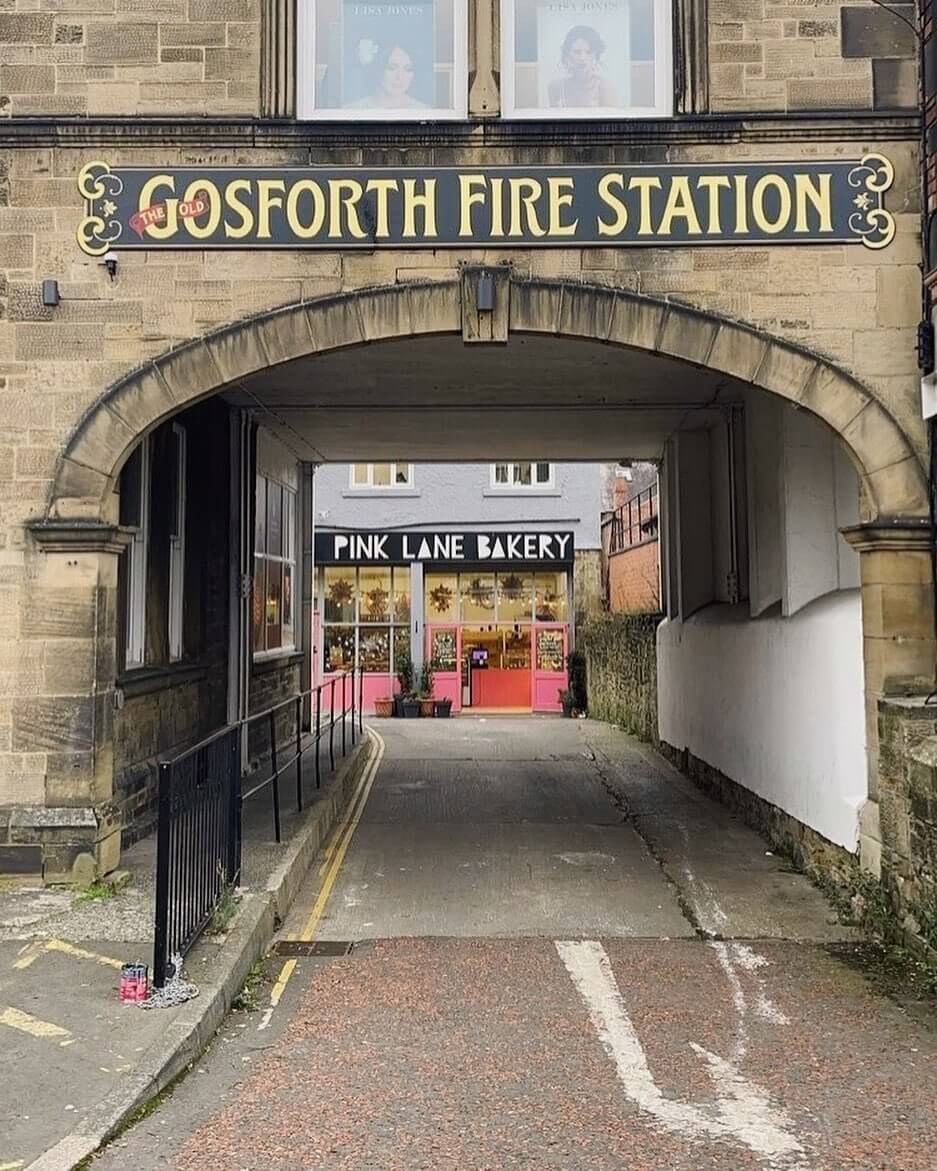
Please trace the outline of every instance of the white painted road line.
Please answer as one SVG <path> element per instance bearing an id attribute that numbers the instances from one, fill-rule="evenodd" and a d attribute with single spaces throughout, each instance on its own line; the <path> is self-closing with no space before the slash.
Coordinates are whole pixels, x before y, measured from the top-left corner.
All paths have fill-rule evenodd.
<path id="1" fill-rule="evenodd" d="M 692 1104 L 665 1098 L 653 1077 L 643 1048 L 628 1014 L 605 948 L 597 941 L 556 941 L 555 947 L 585 1005 L 600 1042 L 614 1064 L 627 1098 L 667 1131 L 700 1141 L 731 1139 L 753 1150 L 772 1171 L 809 1171 L 803 1147 L 793 1131 L 793 1124 L 781 1108 L 772 1105 L 768 1092 L 745 1077 L 736 1065 L 692 1043 L 691 1048 L 705 1061 L 717 1095 L 715 1106 Z"/>

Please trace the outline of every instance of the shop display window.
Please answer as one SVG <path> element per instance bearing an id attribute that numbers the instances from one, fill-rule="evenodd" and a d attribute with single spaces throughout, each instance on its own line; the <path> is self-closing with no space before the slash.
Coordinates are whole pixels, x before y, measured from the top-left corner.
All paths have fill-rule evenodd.
<path id="1" fill-rule="evenodd" d="M 471 621 L 482 620 L 493 621 L 495 617 L 495 575 L 492 573 L 460 574 L 460 595 L 461 615 L 462 621 Z"/>
<path id="2" fill-rule="evenodd" d="M 294 608 L 296 493 L 290 488 L 263 475 L 256 477 L 254 566 L 252 602 L 253 650 L 259 652 L 292 648 L 294 644 Z"/>
<path id="3" fill-rule="evenodd" d="M 511 621 L 530 622 L 532 613 L 534 586 L 533 575 L 509 572 L 497 574 L 497 618 L 502 621 Z"/>
<path id="4" fill-rule="evenodd" d="M 539 672 L 547 672 L 558 673 L 564 671 L 565 667 L 564 640 L 564 631 L 560 629 L 541 629 L 537 631 L 536 654 L 536 667 Z"/>
<path id="5" fill-rule="evenodd" d="M 427 573 L 424 580 L 426 601 L 424 610 L 426 622 L 432 623 L 459 620 L 459 583 L 457 574 L 435 573 Z"/>
<path id="6" fill-rule="evenodd" d="M 502 106 L 504 117 L 555 118 L 608 118 L 669 116 L 672 112 L 671 30 L 672 0 L 580 0 L 501 0 Z"/>
<path id="7" fill-rule="evenodd" d="M 432 631 L 431 652 L 431 661 L 437 671 L 450 673 L 458 670 L 457 657 L 457 632 L 455 628 Z"/>
<path id="8" fill-rule="evenodd" d="M 529 671 L 531 666 L 531 636 L 529 628 L 502 628 L 503 644 L 503 668 L 511 670 L 524 670 Z"/>
<path id="9" fill-rule="evenodd" d="M 323 569 L 320 579 L 320 611 L 323 615 L 323 672 L 346 671 L 356 664 L 369 673 L 392 674 L 397 670 L 396 663 L 410 651 L 410 616 L 409 567 L 330 566 Z"/>
<path id="10" fill-rule="evenodd" d="M 535 619 L 539 622 L 567 622 L 567 576 L 565 572 L 554 573 L 546 572 L 538 572 L 535 576 Z"/>
<path id="11" fill-rule="evenodd" d="M 423 121 L 466 117 L 467 87 L 466 45 L 467 11 L 465 0 L 410 0 L 406 4 L 352 0 L 299 0 L 297 105 L 299 118 L 312 119 Z"/>

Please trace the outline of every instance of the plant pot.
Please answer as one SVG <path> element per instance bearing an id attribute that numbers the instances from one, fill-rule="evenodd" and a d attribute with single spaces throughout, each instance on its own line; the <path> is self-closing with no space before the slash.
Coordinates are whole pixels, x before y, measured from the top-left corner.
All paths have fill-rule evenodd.
<path id="1" fill-rule="evenodd" d="M 562 707 L 564 717 L 571 718 L 573 713 L 573 708 L 571 704 L 563 704 Z"/>
<path id="2" fill-rule="evenodd" d="M 435 702 L 435 714 L 436 718 L 450 718 L 452 703 L 451 699 L 443 699 Z"/>
<path id="3" fill-rule="evenodd" d="M 410 719 L 419 718 L 421 705 L 419 700 L 407 698 L 402 701 L 402 708 L 403 718 Z"/>
<path id="4" fill-rule="evenodd" d="M 398 718 L 403 718 L 404 714 L 403 709 L 404 698 L 403 695 L 398 693 L 393 696 L 393 715 Z"/>
<path id="5" fill-rule="evenodd" d="M 425 718 L 432 718 L 435 714 L 435 701 L 431 698 L 424 698 L 420 700 L 420 715 Z"/>
<path id="6" fill-rule="evenodd" d="M 381 697 L 375 699 L 375 716 L 384 718 L 391 717 L 394 713 L 394 700 L 390 697 Z"/>

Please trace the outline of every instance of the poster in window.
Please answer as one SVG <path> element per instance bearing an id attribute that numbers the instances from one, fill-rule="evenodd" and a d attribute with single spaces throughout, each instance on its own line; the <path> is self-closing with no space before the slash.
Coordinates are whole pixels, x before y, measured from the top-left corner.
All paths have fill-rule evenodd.
<path id="1" fill-rule="evenodd" d="M 537 634 L 537 670 L 541 672 L 551 672 L 558 673 L 564 671 L 564 633 L 559 630 L 539 630 Z"/>
<path id="2" fill-rule="evenodd" d="M 574 110 L 627 108 L 631 106 L 630 83 L 630 34 L 629 13 L 631 0 L 604 0 L 600 5 L 588 0 L 539 3 L 537 10 L 538 107 Z"/>
<path id="3" fill-rule="evenodd" d="M 432 649 L 432 662 L 437 670 L 443 672 L 455 672 L 457 665 L 457 640 L 455 630 L 438 630 L 433 632 Z"/>
<path id="4" fill-rule="evenodd" d="M 425 2 L 411 3 L 369 3 L 345 2 L 342 8 L 343 36 L 341 106 L 348 109 L 381 110 L 428 110 L 436 107 L 434 45 L 434 4 Z"/>

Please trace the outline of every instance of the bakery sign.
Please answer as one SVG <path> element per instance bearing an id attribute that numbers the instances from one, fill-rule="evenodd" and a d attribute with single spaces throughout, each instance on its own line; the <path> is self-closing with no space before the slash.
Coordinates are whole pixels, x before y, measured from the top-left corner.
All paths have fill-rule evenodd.
<path id="1" fill-rule="evenodd" d="M 87 163 L 77 181 L 86 209 L 77 231 L 80 248 L 94 257 L 111 250 L 198 249 L 328 249 L 612 246 L 857 242 L 878 250 L 895 236 L 894 216 L 885 207 L 885 195 L 894 181 L 894 167 L 883 155 L 869 154 L 857 160 L 651 166 L 447 167 L 176 167 L 160 169 Z"/>
<path id="2" fill-rule="evenodd" d="M 431 531 L 372 531 L 350 530 L 315 533 L 314 555 L 317 564 L 376 564 L 399 565 L 417 562 L 456 563 L 517 562 L 570 564 L 574 558 L 574 535 L 568 531 L 521 532 L 511 531 L 473 532 Z"/>

